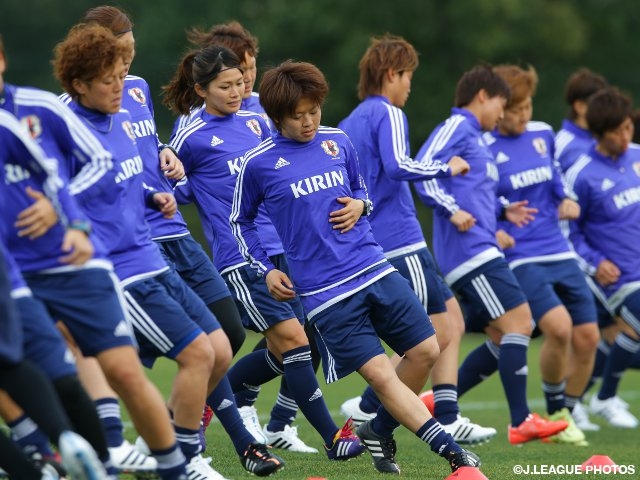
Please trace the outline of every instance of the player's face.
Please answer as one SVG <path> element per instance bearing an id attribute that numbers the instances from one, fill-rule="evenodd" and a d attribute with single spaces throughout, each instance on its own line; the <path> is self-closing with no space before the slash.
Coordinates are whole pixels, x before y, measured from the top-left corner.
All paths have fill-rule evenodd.
<path id="1" fill-rule="evenodd" d="M 245 52 L 245 56 L 244 60 L 241 64 L 244 72 L 244 91 L 243 98 L 250 98 L 256 80 L 257 72 L 257 66 L 256 57 L 250 55 L 249 53 Z"/>
<path id="2" fill-rule="evenodd" d="M 499 121 L 498 128 L 503 135 L 516 136 L 525 132 L 527 123 L 532 119 L 532 100 L 530 96 L 524 100 L 505 109 L 503 118 Z"/>
<path id="3" fill-rule="evenodd" d="M 287 116 L 283 119 L 281 126 L 281 134 L 285 137 L 301 142 L 308 142 L 314 139 L 320 124 L 321 116 L 321 107 L 308 99 L 304 98 L 299 101 L 297 106 L 293 115 Z"/>
<path id="4" fill-rule="evenodd" d="M 412 71 L 404 71 L 402 72 L 394 72 L 395 76 L 394 77 L 393 86 L 389 100 L 395 107 L 401 108 L 405 105 L 408 99 L 410 92 L 413 73 Z"/>
<path id="5" fill-rule="evenodd" d="M 119 58 L 111 69 L 99 75 L 95 78 L 88 82 L 79 79 L 74 80 L 74 86 L 79 93 L 79 101 L 82 106 L 107 114 L 117 113 L 120 109 L 122 98 L 123 87 L 127 69 L 123 58 Z"/>
<path id="6" fill-rule="evenodd" d="M 119 36 L 119 40 L 127 47 L 127 57 L 124 59 L 128 74 L 132 62 L 135 56 L 135 40 L 132 32 L 127 32 Z"/>
<path id="7" fill-rule="evenodd" d="M 213 115 L 220 116 L 226 116 L 237 112 L 240 108 L 244 92 L 244 83 L 242 71 L 237 68 L 233 68 L 228 70 L 224 70 L 203 89 L 200 85 L 196 85 L 196 92 L 204 99 L 207 112 Z"/>
<path id="8" fill-rule="evenodd" d="M 502 119 L 504 115 L 504 109 L 506 105 L 506 98 L 499 96 L 493 96 L 495 97 L 490 97 L 485 100 L 480 118 L 479 117 L 481 128 L 485 131 L 490 131 L 496 128 L 498 121 Z"/>
<path id="9" fill-rule="evenodd" d="M 623 154 L 626 151 L 633 136 L 634 128 L 632 118 L 627 118 L 617 128 L 606 131 L 598 141 L 597 149 L 601 153 L 610 157 L 616 158 Z"/>

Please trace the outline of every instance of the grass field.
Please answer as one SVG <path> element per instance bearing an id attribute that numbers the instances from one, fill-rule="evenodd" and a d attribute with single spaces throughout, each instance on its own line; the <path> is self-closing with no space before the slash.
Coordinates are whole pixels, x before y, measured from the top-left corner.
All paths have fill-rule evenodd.
<path id="1" fill-rule="evenodd" d="M 589 447 L 577 447 L 533 442 L 520 447 L 510 446 L 506 434 L 509 418 L 503 391 L 496 375 L 488 380 L 460 400 L 462 413 L 482 425 L 495 427 L 499 433 L 490 443 L 473 448 L 483 461 L 482 471 L 487 478 L 503 480 L 531 478 L 569 478 L 571 475 L 516 475 L 513 470 L 516 465 L 535 466 L 548 465 L 552 466 L 581 464 L 594 454 L 608 455 L 619 465 L 634 465 L 636 475 L 619 475 L 618 478 L 640 478 L 640 430 L 614 429 L 595 419 L 602 427 L 601 431 L 588 434 Z M 300 414 L 296 422 L 301 439 L 320 450 L 320 454 L 301 454 L 276 451 L 286 462 L 286 467 L 276 474 L 274 478 L 304 480 L 312 477 L 320 477 L 329 480 L 364 480 L 382 476 L 374 470 L 368 453 L 349 462 L 330 462 L 322 451 L 322 440 Z M 400 427 L 396 433 L 398 448 L 397 460 L 401 467 L 403 478 L 420 480 L 445 479 L 451 472 L 445 461 L 430 451 L 427 446 L 406 430 Z M 213 467 L 230 479 L 249 478 L 249 474 L 243 469 L 227 436 L 214 418 L 207 432 L 208 444 L 206 455 L 213 457 Z M 337 424 L 342 425 L 344 421 L 339 412 L 340 405 L 346 399 L 360 394 L 365 383 L 356 373 L 338 382 L 327 386 L 319 375 L 326 402 Z M 540 342 L 533 339 L 529 352 L 529 377 L 528 396 L 532 410 L 545 413 L 537 365 L 538 353 Z M 631 405 L 633 413 L 640 416 L 640 371 L 628 371 L 621 384 L 620 393 Z M 266 422 L 280 383 L 273 381 L 264 386 L 256 405 L 262 422 Z M 175 367 L 171 362 L 160 360 L 149 375 L 164 393 L 168 391 Z M 463 344 L 463 355 L 483 341 L 484 337 L 477 335 L 466 335 Z M 259 337 L 250 333 L 241 353 L 252 349 Z M 580 475 L 579 478 L 604 480 L 609 475 Z M 135 433 L 129 428 L 126 433 L 129 438 L 135 438 Z"/>

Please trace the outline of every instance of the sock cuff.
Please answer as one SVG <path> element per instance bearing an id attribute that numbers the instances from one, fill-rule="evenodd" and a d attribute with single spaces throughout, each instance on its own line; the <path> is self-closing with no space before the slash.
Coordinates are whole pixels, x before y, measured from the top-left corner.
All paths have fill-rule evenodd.
<path id="1" fill-rule="evenodd" d="M 502 336 L 500 344 L 501 346 L 508 345 L 518 345 L 528 347 L 531 338 L 527 335 L 515 333 L 509 333 Z"/>
<path id="2" fill-rule="evenodd" d="M 303 363 L 311 362 L 311 350 L 309 345 L 305 345 L 303 346 L 295 348 L 283 353 L 283 365 L 285 365 L 305 362 Z"/>
<path id="3" fill-rule="evenodd" d="M 272 370 L 278 375 L 284 375 L 284 369 L 283 365 L 279 360 L 273 353 L 268 350 L 266 350 L 265 358 L 267 363 Z"/>

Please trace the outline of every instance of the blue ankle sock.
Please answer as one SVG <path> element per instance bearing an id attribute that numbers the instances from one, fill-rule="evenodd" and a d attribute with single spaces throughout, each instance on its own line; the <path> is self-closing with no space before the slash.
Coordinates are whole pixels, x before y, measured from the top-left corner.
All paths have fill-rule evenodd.
<path id="1" fill-rule="evenodd" d="M 546 403 L 547 413 L 552 414 L 562 409 L 566 404 L 565 392 L 566 386 L 566 380 L 558 384 L 554 384 L 542 381 L 542 388 Z"/>
<path id="2" fill-rule="evenodd" d="M 120 405 L 118 399 L 108 397 L 95 400 L 94 402 L 99 417 L 105 432 L 107 442 L 107 446 L 111 448 L 120 446 L 124 441 L 123 432 L 124 428 L 122 423 Z"/>
<path id="3" fill-rule="evenodd" d="M 434 416 L 440 424 L 448 425 L 456 421 L 459 413 L 458 399 L 456 385 L 450 384 L 441 384 L 439 385 L 433 385 L 434 399 Z"/>
<path id="4" fill-rule="evenodd" d="M 620 380 L 624 372 L 628 367 L 632 358 L 640 349 L 640 342 L 631 338 L 624 333 L 620 333 L 612 346 L 603 372 L 602 383 L 598 396 L 600 400 L 608 399 L 616 394 Z"/>
<path id="5" fill-rule="evenodd" d="M 158 463 L 157 472 L 162 480 L 183 480 L 186 476 L 186 459 L 177 443 L 168 449 L 164 450 L 151 450 L 152 454 Z"/>
<path id="6" fill-rule="evenodd" d="M 367 386 L 362 395 L 359 407 L 363 412 L 368 413 L 375 413 L 378 409 L 381 404 L 377 396 L 371 386 Z"/>
<path id="7" fill-rule="evenodd" d="M 416 432 L 416 436 L 429 445 L 432 451 L 447 459 L 450 452 L 459 452 L 463 450 L 454 440 L 452 436 L 443 430 L 440 424 L 435 419 L 431 418 Z"/>
<path id="8" fill-rule="evenodd" d="M 526 335 L 511 333 L 503 335 L 500 346 L 500 356 L 498 362 L 498 367 L 503 387 L 509 407 L 511 418 L 511 425 L 515 427 L 521 424 L 530 413 L 527 403 L 526 392 L 528 371 L 527 362 L 527 353 L 530 337 Z"/>
<path id="9" fill-rule="evenodd" d="M 182 451 L 188 462 L 191 458 L 201 453 L 202 448 L 199 437 L 199 429 L 192 429 L 178 426 L 174 424 L 174 428 L 177 441 Z"/>
<path id="10" fill-rule="evenodd" d="M 276 432 L 283 431 L 286 426 L 292 424 L 296 417 L 298 409 L 298 406 L 287 386 L 286 380 L 283 376 L 280 391 L 278 394 L 276 401 L 271 411 L 270 418 L 267 428 L 270 432 Z"/>
<path id="11" fill-rule="evenodd" d="M 28 454 L 38 453 L 44 456 L 53 456 L 53 452 L 48 438 L 42 430 L 25 414 L 24 414 L 14 421 L 7 423 L 11 430 L 11 438 L 20 448 Z"/>

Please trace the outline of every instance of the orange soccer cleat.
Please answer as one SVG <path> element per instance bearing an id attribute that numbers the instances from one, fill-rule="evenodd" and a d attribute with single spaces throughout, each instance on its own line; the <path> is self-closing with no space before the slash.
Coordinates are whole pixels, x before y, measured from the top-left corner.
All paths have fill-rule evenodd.
<path id="1" fill-rule="evenodd" d="M 516 427 L 509 426 L 508 431 L 508 437 L 510 444 L 515 445 L 525 443 L 533 440 L 545 438 L 556 434 L 562 431 L 568 427 L 568 422 L 562 420 L 554 421 L 544 419 L 535 413 L 530 413 L 522 423 Z"/>

